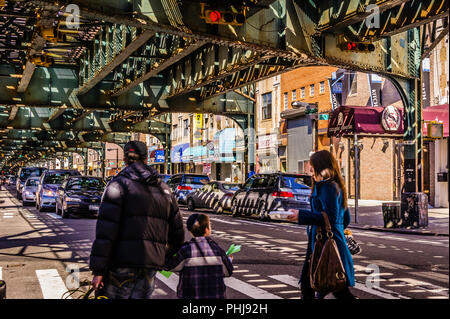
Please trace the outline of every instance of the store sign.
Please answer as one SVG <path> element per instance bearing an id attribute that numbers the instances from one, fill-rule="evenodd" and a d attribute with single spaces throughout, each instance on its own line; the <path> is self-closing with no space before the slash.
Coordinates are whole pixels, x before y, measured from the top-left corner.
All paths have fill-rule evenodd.
<path id="1" fill-rule="evenodd" d="M 163 150 L 156 150 L 155 153 L 155 162 L 158 163 L 164 163 L 165 161 L 165 151 Z"/>
<path id="2" fill-rule="evenodd" d="M 385 131 L 392 132 L 396 131 L 399 129 L 401 122 L 401 115 L 399 111 L 395 106 L 391 105 L 390 105 L 386 107 L 382 113 L 382 120 L 381 118 L 382 125 Z"/>
<path id="3" fill-rule="evenodd" d="M 270 135 L 266 135 L 258 136 L 258 149 L 265 149 L 274 147 L 276 144 L 276 135 L 272 134 Z"/>

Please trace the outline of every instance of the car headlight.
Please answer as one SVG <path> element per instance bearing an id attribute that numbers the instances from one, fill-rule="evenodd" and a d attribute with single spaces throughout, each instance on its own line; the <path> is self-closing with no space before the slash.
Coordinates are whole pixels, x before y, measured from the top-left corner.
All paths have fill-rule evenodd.
<path id="1" fill-rule="evenodd" d="M 66 201 L 69 202 L 81 202 L 81 199 L 80 198 L 70 197 L 66 197 Z"/>
<path id="2" fill-rule="evenodd" d="M 43 193 L 44 196 L 55 196 L 55 192 L 54 192 L 50 190 L 45 190 Z"/>

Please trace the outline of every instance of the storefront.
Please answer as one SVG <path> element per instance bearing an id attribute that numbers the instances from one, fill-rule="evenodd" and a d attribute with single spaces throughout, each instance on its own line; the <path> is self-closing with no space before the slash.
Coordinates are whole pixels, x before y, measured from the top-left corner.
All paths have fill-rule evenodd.
<path id="1" fill-rule="evenodd" d="M 402 184 L 401 175 L 401 164 L 402 156 L 400 147 L 403 139 L 403 125 L 402 114 L 403 110 L 390 105 L 385 107 L 342 106 L 334 110 L 330 115 L 327 135 L 331 138 L 331 149 L 337 160 L 346 183 L 346 187 L 350 198 L 354 198 L 358 195 L 358 199 L 385 200 L 392 200 L 399 199 Z"/>
<path id="2" fill-rule="evenodd" d="M 449 143 L 449 104 L 431 106 L 424 109 L 423 114 L 424 157 L 423 161 L 424 167 L 423 171 L 424 193 L 428 194 L 430 205 L 437 207 L 449 207 L 448 171 Z"/>

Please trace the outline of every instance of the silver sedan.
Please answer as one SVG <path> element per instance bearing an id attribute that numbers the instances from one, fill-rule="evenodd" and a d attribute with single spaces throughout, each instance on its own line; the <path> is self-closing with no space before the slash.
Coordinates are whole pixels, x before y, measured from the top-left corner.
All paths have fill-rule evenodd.
<path id="1" fill-rule="evenodd" d="M 235 191 L 239 189 L 239 185 L 237 184 L 227 183 L 219 181 L 213 181 L 215 182 L 210 182 L 202 187 L 191 193 L 187 197 L 187 204 L 188 210 L 194 211 L 197 208 L 206 208 L 213 209 L 217 213 L 222 213 L 226 210 L 231 210 L 231 200 Z"/>

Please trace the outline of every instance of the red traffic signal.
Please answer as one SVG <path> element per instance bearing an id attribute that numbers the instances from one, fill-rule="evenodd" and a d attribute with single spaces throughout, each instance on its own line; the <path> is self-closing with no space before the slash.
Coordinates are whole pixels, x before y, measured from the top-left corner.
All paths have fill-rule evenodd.
<path id="1" fill-rule="evenodd" d="M 210 11 L 209 16 L 209 17 L 212 23 L 213 22 L 219 22 L 221 18 L 221 15 L 219 11 L 215 10 L 214 11 Z"/>
<path id="2" fill-rule="evenodd" d="M 371 52 L 375 50 L 375 45 L 371 43 L 357 42 L 344 42 L 340 44 L 340 48 L 342 51 L 346 51 L 365 52 Z"/>

